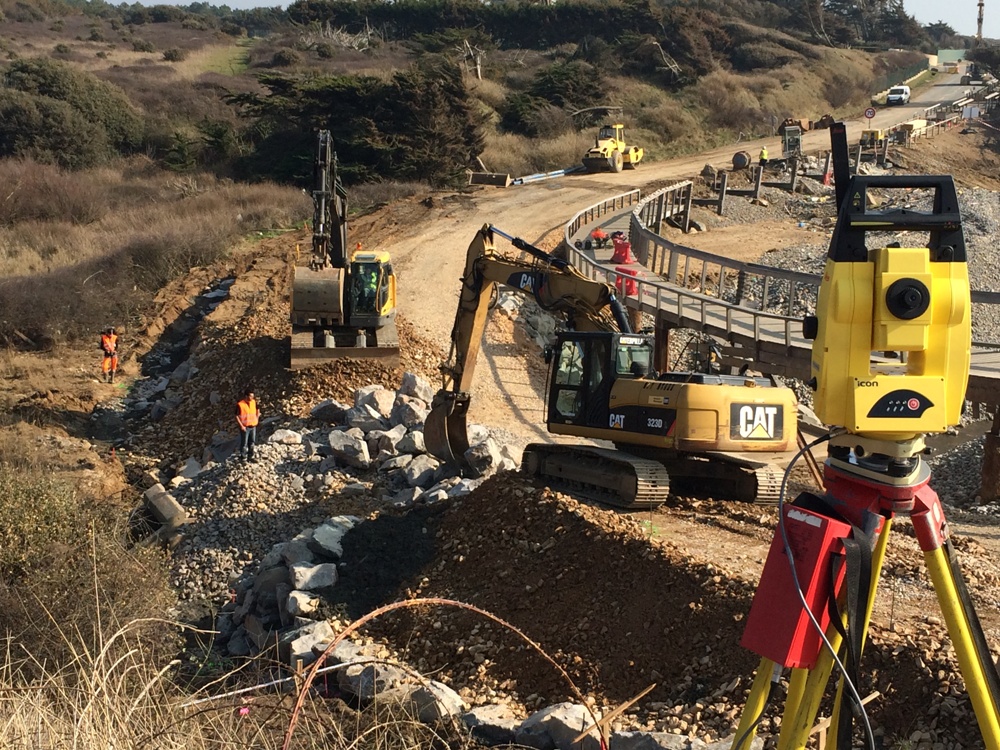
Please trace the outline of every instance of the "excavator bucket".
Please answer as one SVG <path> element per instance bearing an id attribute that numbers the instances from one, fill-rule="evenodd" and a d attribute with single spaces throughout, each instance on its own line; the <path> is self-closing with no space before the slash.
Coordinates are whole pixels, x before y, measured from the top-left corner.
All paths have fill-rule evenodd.
<path id="1" fill-rule="evenodd" d="M 469 447 L 466 417 L 470 401 L 469 394 L 452 392 L 442 389 L 434 397 L 431 410 L 425 420 L 424 429 L 424 438 L 426 447 L 429 453 L 444 462 L 463 469 L 471 468 L 464 456 Z"/>

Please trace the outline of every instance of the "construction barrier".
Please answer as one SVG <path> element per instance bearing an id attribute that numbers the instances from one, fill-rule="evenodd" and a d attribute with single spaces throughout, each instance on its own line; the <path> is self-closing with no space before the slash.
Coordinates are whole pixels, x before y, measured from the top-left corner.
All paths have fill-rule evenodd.
<path id="1" fill-rule="evenodd" d="M 638 296 L 638 282 L 631 278 L 623 278 L 629 276 L 634 277 L 638 277 L 638 270 L 629 268 L 624 266 L 615 266 L 615 272 L 619 275 L 615 283 L 617 291 L 620 297 L 633 296 Z"/>
<path id="2" fill-rule="evenodd" d="M 635 260 L 631 253 L 631 243 L 627 240 L 621 237 L 612 237 L 614 252 L 610 260 L 611 263 L 634 263 Z"/>

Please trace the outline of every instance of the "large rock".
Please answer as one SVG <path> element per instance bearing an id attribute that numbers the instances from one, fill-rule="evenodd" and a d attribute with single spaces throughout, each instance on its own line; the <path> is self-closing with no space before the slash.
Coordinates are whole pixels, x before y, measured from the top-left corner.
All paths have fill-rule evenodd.
<path id="1" fill-rule="evenodd" d="M 411 430 L 397 443 L 396 449 L 399 453 L 406 454 L 416 454 L 426 452 L 424 433 L 422 430 Z"/>
<path id="2" fill-rule="evenodd" d="M 278 566 L 264 571 L 258 574 L 254 579 L 252 592 L 256 608 L 260 611 L 272 610 L 277 611 L 279 604 L 278 590 L 282 586 L 287 586 L 289 582 L 289 570 L 282 566 Z"/>
<path id="3" fill-rule="evenodd" d="M 487 476 L 494 472 L 501 462 L 503 458 L 500 445 L 490 437 L 483 441 L 475 444 L 465 451 L 464 457 L 474 476 L 479 477 Z"/>
<path id="4" fill-rule="evenodd" d="M 433 399 L 434 395 L 434 391 L 431 385 L 420 376 L 410 372 L 405 372 L 398 392 L 403 395 L 418 399 L 426 403 L 430 403 Z"/>
<path id="5" fill-rule="evenodd" d="M 366 470 L 371 465 L 370 456 L 367 444 L 364 440 L 345 432 L 335 430 L 330 432 L 328 439 L 332 455 L 337 460 L 347 465 Z"/>
<path id="6" fill-rule="evenodd" d="M 315 612 L 319 604 L 319 599 L 314 596 L 310 592 L 294 590 L 289 593 L 286 604 L 286 609 L 289 614 L 293 616 L 305 617 Z"/>
<path id="7" fill-rule="evenodd" d="M 334 400 L 325 400 L 312 408 L 309 416 L 328 424 L 343 424 L 346 413 L 350 407 Z"/>
<path id="8" fill-rule="evenodd" d="M 283 562 L 288 566 L 300 563 L 306 563 L 310 564 L 314 562 L 315 557 L 307 542 L 302 540 L 296 540 L 283 544 L 280 554 Z"/>
<path id="9" fill-rule="evenodd" d="M 387 453 L 391 457 L 397 454 L 397 446 L 400 441 L 407 433 L 407 429 L 405 425 L 398 425 L 388 430 L 374 430 L 367 434 L 366 439 L 369 449 L 371 455 L 378 455 L 381 453 Z"/>
<path id="10" fill-rule="evenodd" d="M 600 735 L 596 728 L 589 732 L 580 743 L 573 743 L 574 738 L 595 723 L 594 717 L 583 705 L 565 702 L 550 706 L 533 714 L 522 723 L 517 733 L 516 742 L 523 743 L 522 736 L 533 739 L 543 732 L 549 736 L 557 750 L 600 750 Z"/>
<path id="11" fill-rule="evenodd" d="M 356 402 L 356 406 L 367 406 L 374 410 L 380 416 L 387 419 L 390 417 L 396 396 L 394 391 L 380 387 L 364 395 L 360 400 Z"/>
<path id="12" fill-rule="evenodd" d="M 330 587 L 336 585 L 338 578 L 337 566 L 333 563 L 324 563 L 316 565 L 311 565 L 307 563 L 297 563 L 288 567 L 290 583 L 294 589 L 309 591 Z"/>
<path id="13" fill-rule="evenodd" d="M 438 460 L 426 454 L 422 454 L 414 458 L 404 471 L 407 483 L 412 487 L 426 487 L 434 481 L 434 474 L 440 464 Z"/>
<path id="14" fill-rule="evenodd" d="M 365 702 L 373 700 L 378 694 L 404 684 L 407 680 L 406 672 L 397 667 L 381 663 L 367 663 L 365 664 L 351 664 L 339 672 L 338 684 L 341 690 Z"/>
<path id="15" fill-rule="evenodd" d="M 335 636 L 330 624 L 325 621 L 318 621 L 282 635 L 279 641 L 279 653 L 293 668 L 300 659 L 303 666 L 307 666 L 316 660 L 316 649 L 322 650 Z"/>
<path id="16" fill-rule="evenodd" d="M 369 384 L 358 388 L 354 392 L 354 406 L 356 407 L 360 406 L 368 395 L 376 391 L 385 388 L 378 384 Z"/>
<path id="17" fill-rule="evenodd" d="M 496 704 L 474 707 L 460 718 L 471 731 L 473 739 L 482 744 L 490 747 L 513 744 L 520 722 L 507 706 Z"/>
<path id="18" fill-rule="evenodd" d="M 434 398 L 434 390 L 428 382 L 415 373 L 409 372 L 404 372 L 402 381 L 399 385 L 399 392 L 405 396 L 412 396 L 421 400 L 429 404 Z"/>
<path id="19" fill-rule="evenodd" d="M 394 426 L 402 424 L 409 429 L 423 424 L 430 411 L 426 403 L 419 399 L 401 394 L 397 396 L 395 404 L 390 417 L 390 423 Z"/>
<path id="20" fill-rule="evenodd" d="M 291 430 L 282 428 L 277 430 L 269 437 L 268 442 L 273 444 L 294 445 L 299 445 L 303 442 L 301 433 Z"/>
<path id="21" fill-rule="evenodd" d="M 176 476 L 182 477 L 186 479 L 193 479 L 201 472 L 202 468 L 201 464 L 193 457 L 189 457 L 181 468 L 177 471 Z"/>
<path id="22" fill-rule="evenodd" d="M 387 425 L 387 420 L 383 419 L 377 410 L 367 404 L 363 404 L 350 409 L 345 415 L 345 424 L 352 428 L 360 429 L 364 434 L 374 430 L 386 429 Z"/>
<path id="23" fill-rule="evenodd" d="M 431 680 L 428 684 L 419 686 L 410 694 L 410 700 L 418 719 L 424 723 L 432 723 L 459 715 L 467 708 L 467 704 L 453 689 L 442 683 Z"/>
<path id="24" fill-rule="evenodd" d="M 314 548 L 318 547 L 323 555 L 339 559 L 343 554 L 342 540 L 346 533 L 358 523 L 359 519 L 353 516 L 336 516 L 328 520 L 313 530 L 312 544 Z"/>
<path id="25" fill-rule="evenodd" d="M 413 456 L 405 453 L 389 459 L 379 465 L 378 471 L 384 473 L 390 472 L 396 470 L 401 470 L 406 468 L 413 460 Z"/>

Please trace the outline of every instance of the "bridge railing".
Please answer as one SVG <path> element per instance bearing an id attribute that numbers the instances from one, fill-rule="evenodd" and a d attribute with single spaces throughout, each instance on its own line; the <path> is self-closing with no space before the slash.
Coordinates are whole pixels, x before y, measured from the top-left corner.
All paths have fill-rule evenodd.
<path id="1" fill-rule="evenodd" d="M 643 226 L 643 214 L 648 218 L 647 201 L 640 201 L 637 190 L 609 198 L 582 210 L 566 225 L 564 238 L 568 259 L 582 273 L 590 278 L 604 280 L 616 287 L 623 302 L 653 314 L 658 312 L 687 327 L 717 331 L 723 328 L 727 334 L 739 333 L 757 340 L 774 340 L 788 346 L 809 346 L 801 335 L 801 314 L 783 314 L 734 303 L 730 298 L 748 294 L 747 265 L 674 244 Z M 657 272 L 657 267 L 649 264 L 648 258 L 651 253 L 665 278 L 655 280 L 639 278 L 610 269 L 598 263 L 591 255 L 575 246 L 575 241 L 587 225 L 629 205 L 637 205 L 631 216 L 630 239 L 638 260 L 651 271 Z M 700 264 L 701 282 L 694 289 L 688 284 L 670 281 L 680 278 L 681 259 L 685 253 L 696 253 L 692 256 Z M 777 288 L 776 279 L 798 278 L 799 274 L 776 269 L 771 281 L 762 283 L 761 287 Z M 666 254 L 669 249 L 676 260 L 673 273 L 668 273 L 671 263 Z M 755 274 L 763 276 L 772 269 L 757 265 Z M 812 283 L 818 284 L 818 277 L 802 275 Z M 692 265 L 686 260 L 684 267 L 690 273 Z M 741 268 L 743 272 L 742 293 L 739 281 Z"/>
<path id="2" fill-rule="evenodd" d="M 638 189 L 610 197 L 577 213 L 566 226 L 565 239 L 569 261 L 590 278 L 606 280 L 617 287 L 622 300 L 653 314 L 659 310 L 674 320 L 703 330 L 724 328 L 727 334 L 740 333 L 760 341 L 767 339 L 782 341 L 785 345 L 809 348 L 811 344 L 800 333 L 802 316 L 814 311 L 821 276 L 738 261 L 678 244 L 658 234 L 659 225 L 672 211 L 651 208 L 676 186 L 669 186 L 642 198 Z M 631 213 L 629 235 L 634 254 L 643 266 L 661 277 L 655 280 L 635 278 L 603 267 L 588 254 L 573 245 L 584 226 L 634 205 Z M 977 305 L 1000 305 L 1000 292 L 973 290 L 970 301 Z M 975 348 L 997 349 L 1000 343 L 972 342 Z M 676 205 L 675 199 L 669 198 L 670 205 Z"/>

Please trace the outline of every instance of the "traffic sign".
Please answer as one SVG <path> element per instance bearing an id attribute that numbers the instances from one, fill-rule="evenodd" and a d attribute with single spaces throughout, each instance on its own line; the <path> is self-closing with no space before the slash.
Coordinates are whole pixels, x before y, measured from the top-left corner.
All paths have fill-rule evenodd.
<path id="1" fill-rule="evenodd" d="M 868 120 L 872 119 L 876 115 L 876 111 L 874 107 L 870 107 L 865 110 L 864 115 Z"/>

